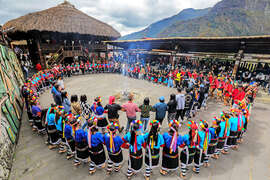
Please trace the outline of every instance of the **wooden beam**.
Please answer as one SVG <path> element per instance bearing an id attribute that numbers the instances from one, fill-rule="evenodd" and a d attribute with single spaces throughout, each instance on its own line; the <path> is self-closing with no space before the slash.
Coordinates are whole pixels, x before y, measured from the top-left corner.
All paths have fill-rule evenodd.
<path id="1" fill-rule="evenodd" d="M 44 57 L 42 55 L 42 51 L 40 45 L 40 40 L 36 40 L 37 44 L 38 51 L 41 64 L 42 68 L 45 69 L 47 68 L 47 64 Z"/>

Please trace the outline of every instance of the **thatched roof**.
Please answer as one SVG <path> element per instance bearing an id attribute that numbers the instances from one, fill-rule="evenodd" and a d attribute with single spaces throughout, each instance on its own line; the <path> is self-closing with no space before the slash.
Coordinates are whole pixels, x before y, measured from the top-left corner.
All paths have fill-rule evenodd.
<path id="1" fill-rule="evenodd" d="M 56 32 L 65 33 L 77 33 L 85 35 L 103 36 L 108 37 L 117 38 L 121 36 L 119 32 L 116 31 L 113 27 L 94 18 L 89 16 L 75 8 L 75 6 L 66 1 L 65 2 L 54 7 L 41 11 L 25 15 L 13 20 L 7 22 L 2 28 L 7 29 L 15 26 L 14 31 L 28 32 L 29 31 L 36 30 L 41 32 L 44 31 Z"/>

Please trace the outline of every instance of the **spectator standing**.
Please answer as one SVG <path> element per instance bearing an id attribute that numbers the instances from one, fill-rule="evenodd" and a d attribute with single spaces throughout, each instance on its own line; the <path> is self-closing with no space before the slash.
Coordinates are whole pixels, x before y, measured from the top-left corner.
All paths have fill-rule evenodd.
<path id="1" fill-rule="evenodd" d="M 176 96 L 175 94 L 171 94 L 170 97 L 170 99 L 168 103 L 167 102 L 167 106 L 168 116 L 167 114 L 168 124 L 169 124 L 171 120 L 174 120 L 176 115 L 176 109 L 177 105 Z"/>
<path id="2" fill-rule="evenodd" d="M 129 95 L 128 100 L 128 102 L 122 105 L 122 110 L 126 112 L 127 119 L 126 132 L 126 133 L 129 132 L 130 124 L 133 120 L 136 120 L 136 112 L 140 112 L 141 111 L 135 103 L 133 103 L 133 96 L 131 95 Z"/>
<path id="3" fill-rule="evenodd" d="M 146 131 L 150 117 L 150 111 L 154 111 L 155 110 L 150 104 L 149 106 L 150 102 L 150 101 L 148 97 L 147 96 L 144 100 L 144 103 L 143 104 L 139 106 L 139 108 L 141 111 L 141 116 L 140 120 L 141 120 L 144 126 L 144 132 Z"/>
<path id="4" fill-rule="evenodd" d="M 57 83 L 61 88 L 61 90 L 64 90 L 65 89 L 64 82 L 61 76 L 60 75 L 57 81 Z"/>
<path id="5" fill-rule="evenodd" d="M 91 116 L 92 112 L 91 107 L 87 102 L 87 96 L 85 95 L 81 95 L 80 100 L 80 105 L 82 113 L 82 115 L 85 119 L 89 119 Z"/>
<path id="6" fill-rule="evenodd" d="M 124 127 L 121 127 L 119 120 L 119 116 L 118 111 L 122 109 L 122 107 L 118 104 L 115 103 L 115 98 L 114 96 L 110 96 L 109 99 L 109 104 L 108 104 L 103 108 L 109 112 L 107 112 L 108 114 L 108 120 L 111 122 L 115 122 L 117 123 L 119 127 L 118 129 L 120 133 L 123 131 Z"/>
<path id="7" fill-rule="evenodd" d="M 71 98 L 71 110 L 72 114 L 76 115 L 80 115 L 82 113 L 80 105 L 78 101 L 78 96 L 76 95 L 72 95 Z"/>
<path id="8" fill-rule="evenodd" d="M 61 87 L 58 85 L 56 85 L 55 88 L 56 89 L 55 94 L 55 102 L 58 106 L 62 106 L 62 102 Z"/>
<path id="9" fill-rule="evenodd" d="M 189 90 L 191 89 L 187 89 L 186 91 L 185 100 L 185 111 L 187 118 L 187 119 L 191 117 L 190 114 L 191 109 L 193 104 L 193 95 L 191 91 Z"/>
<path id="10" fill-rule="evenodd" d="M 66 91 L 62 93 L 62 105 L 64 106 L 64 110 L 66 114 L 67 113 L 71 112 L 71 103 L 69 99 L 68 98 L 68 94 Z"/>
<path id="11" fill-rule="evenodd" d="M 166 115 L 167 108 L 167 104 L 165 102 L 164 104 L 165 98 L 163 96 L 159 98 L 159 100 L 160 102 L 154 105 L 153 108 L 154 108 L 156 112 L 156 115 L 155 119 L 159 121 L 162 126 L 162 123 Z"/>
<path id="12" fill-rule="evenodd" d="M 176 96 L 177 106 L 176 108 L 177 112 L 176 110 L 176 115 L 175 120 L 176 118 L 177 122 L 180 116 L 182 121 L 184 120 L 185 110 L 185 96 L 182 92 L 182 90 L 183 89 L 179 88 L 177 89 L 178 93 Z"/>

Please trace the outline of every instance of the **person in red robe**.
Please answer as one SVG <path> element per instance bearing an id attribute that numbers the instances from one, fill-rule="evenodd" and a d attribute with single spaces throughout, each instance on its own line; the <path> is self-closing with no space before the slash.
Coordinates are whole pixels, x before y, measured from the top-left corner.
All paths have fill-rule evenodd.
<path id="1" fill-rule="evenodd" d="M 40 63 L 36 64 L 36 69 L 37 71 L 41 71 L 42 69 L 42 67 Z"/>
<path id="2" fill-rule="evenodd" d="M 230 100 L 232 93 L 233 87 L 229 78 L 228 82 L 225 83 L 224 90 L 224 94 L 223 92 L 224 98 L 224 105 L 227 106 L 230 104 Z"/>
<path id="3" fill-rule="evenodd" d="M 223 92 L 224 84 L 222 79 L 221 78 L 217 78 L 215 82 L 217 90 L 217 95 L 216 99 L 222 101 L 223 97 L 222 96 L 223 93 L 221 92 Z"/>

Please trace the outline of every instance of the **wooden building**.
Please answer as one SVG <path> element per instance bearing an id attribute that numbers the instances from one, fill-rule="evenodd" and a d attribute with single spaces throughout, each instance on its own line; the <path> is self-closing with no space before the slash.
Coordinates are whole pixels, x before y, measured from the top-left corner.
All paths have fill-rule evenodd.
<path id="1" fill-rule="evenodd" d="M 157 38 L 152 38 L 132 40 L 124 40 L 106 41 L 105 43 L 111 45 L 113 50 L 121 48 L 122 50 L 143 51 L 148 51 L 154 53 L 160 52 L 161 53 L 168 53 L 171 57 L 170 59 L 172 64 L 174 63 L 173 59 L 178 55 L 189 56 L 218 58 L 221 57 L 225 59 L 229 59 L 235 62 L 234 73 L 232 74 L 236 74 L 238 67 L 246 66 L 247 64 L 252 67 L 248 69 L 254 69 L 258 63 L 270 64 L 270 35 L 263 35 L 261 36 L 249 36 L 227 37 L 179 37 Z"/>
<path id="2" fill-rule="evenodd" d="M 3 27 L 3 29 L 13 29 L 7 33 L 12 40 L 27 40 L 29 52 L 34 64 L 40 62 L 44 68 L 49 65 L 63 62 L 65 58 L 72 58 L 76 56 L 88 58 L 92 53 L 99 57 L 101 52 L 106 53 L 107 51 L 107 46 L 101 42 L 104 41 L 115 40 L 122 35 L 109 25 L 89 16 L 75 8 L 75 6 L 66 1 L 54 7 L 41 11 L 28 14 L 7 22 Z M 51 56 L 51 58 L 45 58 Z"/>

